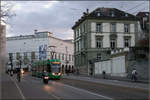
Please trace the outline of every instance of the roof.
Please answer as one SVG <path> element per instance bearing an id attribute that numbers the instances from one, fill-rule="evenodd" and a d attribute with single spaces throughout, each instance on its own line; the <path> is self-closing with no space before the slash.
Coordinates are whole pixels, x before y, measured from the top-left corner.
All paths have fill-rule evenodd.
<path id="1" fill-rule="evenodd" d="M 102 7 L 104 8 L 98 8 L 93 11 L 90 13 L 87 12 L 86 14 L 84 11 L 83 15 L 84 14 L 75 24 L 72 28 L 73 29 L 85 20 L 88 19 L 92 19 L 107 20 L 133 20 L 134 21 L 139 19 L 135 16 L 126 12 L 120 10 L 115 8 L 106 8 Z M 99 16 L 98 14 L 99 12 Z"/>
<path id="2" fill-rule="evenodd" d="M 148 17 L 149 16 L 149 12 L 140 12 L 135 16 L 142 17 Z"/>
<path id="3" fill-rule="evenodd" d="M 73 43 L 73 39 L 68 39 L 63 41 L 68 42 L 69 42 Z"/>
<path id="4" fill-rule="evenodd" d="M 9 41 L 14 40 L 18 40 L 27 39 L 40 38 L 52 38 L 66 43 L 73 44 L 73 42 L 65 41 L 65 40 L 51 36 L 48 37 L 48 36 L 39 37 L 34 34 L 35 35 L 26 35 L 14 36 L 5 38 L 7 39 L 7 41 L 11 40 Z M 71 39 L 69 40 L 71 41 Z"/>

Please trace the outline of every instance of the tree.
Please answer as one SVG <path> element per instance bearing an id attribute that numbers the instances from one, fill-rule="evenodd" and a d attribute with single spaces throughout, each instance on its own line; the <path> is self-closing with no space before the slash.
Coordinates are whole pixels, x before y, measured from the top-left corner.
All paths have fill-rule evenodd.
<path id="1" fill-rule="evenodd" d="M 12 17 L 17 15 L 12 11 L 13 5 L 12 3 L 8 2 L 1 2 L 1 6 L 0 13 L 1 22 L 7 24 L 7 20 Z"/>

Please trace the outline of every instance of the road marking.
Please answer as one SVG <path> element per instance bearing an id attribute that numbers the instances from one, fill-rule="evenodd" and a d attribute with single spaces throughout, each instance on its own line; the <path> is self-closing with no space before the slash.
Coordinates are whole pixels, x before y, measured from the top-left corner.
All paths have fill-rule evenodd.
<path id="1" fill-rule="evenodd" d="M 61 100 L 61 98 L 51 93 L 47 92 L 47 93 L 51 95 L 58 100 Z"/>
<path id="2" fill-rule="evenodd" d="M 105 96 L 95 93 L 91 92 L 90 91 L 78 88 L 68 85 L 61 83 L 62 84 L 67 87 L 75 89 L 80 91 L 87 92 L 88 93 L 96 96 L 105 98 L 106 99 L 113 100 L 115 99 Z M 57 82 L 56 82 L 56 84 L 61 84 Z"/>
<path id="3" fill-rule="evenodd" d="M 48 92 L 46 92 L 58 100 L 61 100 L 61 98 L 53 94 Z M 29 80 L 24 78 L 25 81 L 28 81 Z M 37 87 L 37 88 L 41 89 L 40 87 Z M 37 81 L 37 80 L 34 80 Z M 42 90 L 44 90 L 42 89 Z M 39 80 L 38 81 L 39 81 Z M 49 85 L 49 84 L 48 84 Z"/>
<path id="4" fill-rule="evenodd" d="M 68 85 L 61 83 L 61 84 L 62 84 L 67 87 L 71 88 L 84 92 L 97 96 L 103 98 L 110 100 L 113 100 L 113 98 L 108 97 L 95 93 L 91 92 L 87 90 L 81 89 Z M 56 98 L 56 99 L 61 100 L 61 98 L 55 95 L 48 92 L 47 93 L 49 94 Z M 54 83 L 59 84 L 60 84 L 60 83 L 56 82 Z M 49 84 L 48 83 L 48 85 L 49 85 Z"/>
<path id="5" fill-rule="evenodd" d="M 21 90 L 15 81 L 10 77 L 10 79 L 14 82 L 16 86 L 19 91 L 19 92 L 21 95 L 23 99 L 24 100 L 25 100 L 25 98 Z"/>

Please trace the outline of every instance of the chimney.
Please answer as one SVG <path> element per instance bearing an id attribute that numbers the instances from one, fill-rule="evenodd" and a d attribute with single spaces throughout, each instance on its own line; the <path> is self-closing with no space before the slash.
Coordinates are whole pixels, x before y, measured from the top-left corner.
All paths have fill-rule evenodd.
<path id="1" fill-rule="evenodd" d="M 38 31 L 36 28 L 34 31 L 35 35 Z"/>
<path id="2" fill-rule="evenodd" d="M 84 11 L 83 13 L 84 17 L 86 14 Z"/>
<path id="3" fill-rule="evenodd" d="M 88 15 L 89 13 L 89 9 L 86 9 L 87 13 Z"/>
<path id="4" fill-rule="evenodd" d="M 86 13 L 89 14 L 89 9 L 86 9 Z"/>

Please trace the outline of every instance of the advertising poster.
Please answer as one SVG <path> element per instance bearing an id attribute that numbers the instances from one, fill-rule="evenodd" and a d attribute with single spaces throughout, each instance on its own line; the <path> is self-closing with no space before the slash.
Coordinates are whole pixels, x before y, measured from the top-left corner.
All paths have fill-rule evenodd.
<path id="1" fill-rule="evenodd" d="M 47 53 L 46 54 L 47 50 L 47 45 L 40 45 L 39 48 L 39 58 L 40 60 L 45 59 L 46 59 Z"/>

